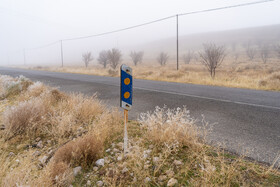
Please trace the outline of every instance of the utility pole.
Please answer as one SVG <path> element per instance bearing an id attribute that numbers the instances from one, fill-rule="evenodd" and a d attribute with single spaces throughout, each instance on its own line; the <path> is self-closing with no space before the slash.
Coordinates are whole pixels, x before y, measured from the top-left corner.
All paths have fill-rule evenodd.
<path id="1" fill-rule="evenodd" d="M 62 40 L 60 41 L 61 43 L 61 62 L 63 68 L 63 47 Z"/>
<path id="2" fill-rule="evenodd" d="M 177 27 L 176 32 L 177 30 L 177 70 L 179 70 L 179 46 L 178 33 L 178 13 L 176 16 Z"/>
<path id="3" fill-rule="evenodd" d="M 26 64 L 26 53 L 24 48 L 23 52 L 24 58 L 24 67 Z"/>

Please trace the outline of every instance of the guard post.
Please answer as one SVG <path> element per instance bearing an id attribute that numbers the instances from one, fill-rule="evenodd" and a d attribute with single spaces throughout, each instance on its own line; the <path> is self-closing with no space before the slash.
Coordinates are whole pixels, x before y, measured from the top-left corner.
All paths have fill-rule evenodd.
<path id="1" fill-rule="evenodd" d="M 132 68 L 124 64 L 120 66 L 120 107 L 124 109 L 124 146 L 123 144 L 124 149 L 124 153 L 127 153 L 128 151 L 128 139 L 127 128 L 128 116 L 128 112 L 132 107 L 132 97 L 133 93 L 132 91 L 133 85 Z"/>

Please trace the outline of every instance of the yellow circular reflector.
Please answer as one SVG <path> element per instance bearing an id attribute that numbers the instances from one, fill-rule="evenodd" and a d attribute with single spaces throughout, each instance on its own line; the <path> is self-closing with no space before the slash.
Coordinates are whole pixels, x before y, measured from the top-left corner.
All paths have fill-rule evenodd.
<path id="1" fill-rule="evenodd" d="M 125 92 L 124 94 L 124 98 L 127 99 L 130 97 L 130 93 L 129 92 Z"/>
<path id="2" fill-rule="evenodd" d="M 124 80 L 124 84 L 126 85 L 130 84 L 130 80 L 131 79 L 127 78 L 125 79 Z"/>

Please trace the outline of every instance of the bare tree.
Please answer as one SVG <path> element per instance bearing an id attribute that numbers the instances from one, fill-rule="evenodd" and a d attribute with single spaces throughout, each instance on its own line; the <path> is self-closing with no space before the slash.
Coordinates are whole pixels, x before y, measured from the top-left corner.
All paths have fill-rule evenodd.
<path id="1" fill-rule="evenodd" d="M 169 58 L 167 53 L 163 52 L 161 52 L 158 57 L 157 60 L 161 66 L 167 65 L 166 64 L 166 63 L 168 59 Z"/>
<path id="2" fill-rule="evenodd" d="M 265 45 L 261 47 L 260 48 L 260 55 L 263 62 L 264 63 L 266 63 L 270 55 L 269 51 L 269 47 Z"/>
<path id="3" fill-rule="evenodd" d="M 274 46 L 274 48 L 276 52 L 279 59 L 280 59 L 280 44 L 278 44 Z"/>
<path id="4" fill-rule="evenodd" d="M 98 60 L 99 64 L 103 65 L 104 68 L 106 68 L 108 63 L 109 63 L 108 52 L 109 51 L 103 50 L 99 53 L 99 56 Z"/>
<path id="5" fill-rule="evenodd" d="M 183 61 L 186 63 L 184 64 L 189 64 L 190 62 L 194 57 L 194 53 L 192 51 L 188 51 L 187 53 L 183 55 Z"/>
<path id="6" fill-rule="evenodd" d="M 210 74 L 213 79 L 215 78 L 216 70 L 216 68 L 220 66 L 224 59 L 226 54 L 225 53 L 225 47 L 223 46 L 216 46 L 215 44 L 211 44 L 204 44 L 204 49 L 200 54 L 202 64 L 206 67 Z"/>
<path id="7" fill-rule="evenodd" d="M 233 55 L 235 63 L 236 61 L 237 63 L 237 61 L 239 57 L 239 53 L 237 52 L 236 51 Z"/>
<path id="8" fill-rule="evenodd" d="M 246 53 L 249 58 L 251 61 L 255 58 L 256 50 L 255 49 L 251 47 L 250 43 L 249 42 L 247 45 Z"/>
<path id="9" fill-rule="evenodd" d="M 87 68 L 89 64 L 89 62 L 93 60 L 93 58 L 91 52 L 87 52 L 83 54 L 82 53 L 82 57 L 85 64 L 86 69 Z"/>
<path id="10" fill-rule="evenodd" d="M 133 62 L 136 67 L 137 65 L 137 64 L 142 62 L 143 57 L 144 53 L 143 51 L 135 52 L 137 51 L 131 51 L 130 56 L 131 57 Z"/>
<path id="11" fill-rule="evenodd" d="M 112 49 L 108 51 L 108 58 L 110 65 L 113 69 L 116 69 L 118 65 L 121 61 L 121 57 L 122 55 L 120 50 L 116 48 L 112 48 Z"/>

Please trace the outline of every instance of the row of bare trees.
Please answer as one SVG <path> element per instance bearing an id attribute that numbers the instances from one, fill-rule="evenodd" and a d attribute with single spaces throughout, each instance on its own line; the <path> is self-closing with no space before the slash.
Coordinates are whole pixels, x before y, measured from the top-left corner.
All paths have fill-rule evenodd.
<path id="1" fill-rule="evenodd" d="M 121 61 L 122 54 L 120 50 L 116 48 L 114 48 L 110 50 L 104 50 L 99 53 L 98 61 L 105 69 L 109 64 L 112 69 L 116 69 L 119 64 Z M 142 62 L 144 53 L 143 51 L 135 52 L 137 51 L 132 51 L 130 54 L 130 56 L 135 66 L 140 63 Z M 85 67 L 88 67 L 90 61 L 94 60 L 93 59 L 91 52 L 87 52 L 83 54 L 82 55 L 83 61 L 85 65 Z"/>

